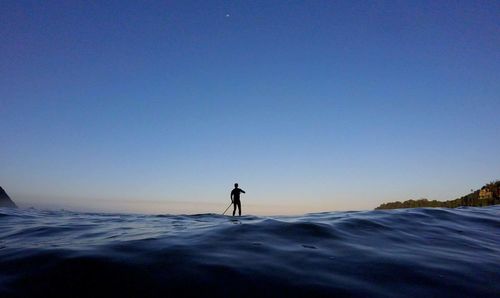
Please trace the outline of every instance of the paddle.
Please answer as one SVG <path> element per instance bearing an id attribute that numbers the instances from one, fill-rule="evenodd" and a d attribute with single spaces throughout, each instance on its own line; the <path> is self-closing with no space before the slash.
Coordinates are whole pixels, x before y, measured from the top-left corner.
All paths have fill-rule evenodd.
<path id="1" fill-rule="evenodd" d="M 223 213 L 222 215 L 226 215 L 225 214 L 229 208 L 233 203 L 232 201 L 230 204 Z"/>

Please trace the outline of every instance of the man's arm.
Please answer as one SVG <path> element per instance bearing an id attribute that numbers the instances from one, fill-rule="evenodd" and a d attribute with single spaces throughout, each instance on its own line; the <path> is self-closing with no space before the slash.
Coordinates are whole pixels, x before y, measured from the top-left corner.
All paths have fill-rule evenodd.
<path id="1" fill-rule="evenodd" d="M 247 193 L 245 191 L 240 189 L 242 193 Z"/>
<path id="2" fill-rule="evenodd" d="M 233 190 L 230 195 L 231 201 L 233 204 L 234 202 L 233 195 L 233 193 L 234 195 Z"/>

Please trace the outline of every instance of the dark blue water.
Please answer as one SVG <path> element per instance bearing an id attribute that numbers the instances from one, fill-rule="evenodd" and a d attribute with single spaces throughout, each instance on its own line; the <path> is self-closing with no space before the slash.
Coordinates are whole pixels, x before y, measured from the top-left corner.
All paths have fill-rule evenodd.
<path id="1" fill-rule="evenodd" d="M 248 216 L 235 220 L 229 217 L 211 214 L 178 216 L 170 215 L 135 215 L 82 213 L 59 211 L 0 209 L 0 297 L 19 296 L 67 297 L 100 295 L 145 297 L 152 296 L 185 296 L 268 297 L 291 296 L 316 297 L 500 297 L 500 205 L 484 208 L 440 209 L 408 209 L 384 211 L 316 213 L 298 217 L 260 217 Z"/>

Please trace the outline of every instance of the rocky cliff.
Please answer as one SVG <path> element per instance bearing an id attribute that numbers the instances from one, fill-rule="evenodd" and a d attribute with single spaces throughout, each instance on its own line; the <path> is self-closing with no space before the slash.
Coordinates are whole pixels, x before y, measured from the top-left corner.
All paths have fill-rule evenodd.
<path id="1" fill-rule="evenodd" d="M 0 207 L 6 207 L 17 208 L 16 204 L 13 202 L 2 187 L 0 187 Z"/>

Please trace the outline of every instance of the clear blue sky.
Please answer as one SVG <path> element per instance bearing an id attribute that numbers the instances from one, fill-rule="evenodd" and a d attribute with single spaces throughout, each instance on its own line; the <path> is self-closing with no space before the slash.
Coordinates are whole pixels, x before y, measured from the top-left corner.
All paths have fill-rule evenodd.
<path id="1" fill-rule="evenodd" d="M 150 1 L 0 1 L 0 183 L 20 205 L 91 210 L 166 213 L 221 212 L 229 203 L 229 192 L 235 181 L 248 192 L 243 198 L 244 213 L 265 214 L 284 214 L 316 211 L 372 209 L 381 202 L 414 198 L 451 199 L 500 177 L 500 2 L 494 1 Z"/>

